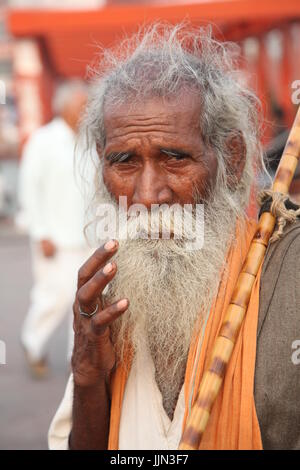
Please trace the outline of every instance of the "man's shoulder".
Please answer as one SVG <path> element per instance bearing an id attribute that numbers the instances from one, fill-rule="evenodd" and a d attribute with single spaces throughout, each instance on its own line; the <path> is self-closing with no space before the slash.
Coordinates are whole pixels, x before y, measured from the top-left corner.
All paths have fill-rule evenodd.
<path id="1" fill-rule="evenodd" d="M 50 121 L 50 122 L 40 127 L 33 131 L 26 143 L 25 148 L 29 148 L 34 146 L 38 146 L 42 145 L 45 146 L 46 142 L 50 139 L 52 139 L 52 135 L 54 130 L 54 125 L 53 121 Z"/>
<path id="2" fill-rule="evenodd" d="M 262 269 L 260 291 L 260 306 L 258 332 L 259 332 L 266 316 L 272 311 L 272 315 L 278 314 L 281 315 L 298 318 L 300 309 L 300 220 L 297 221 L 285 227 L 282 237 L 275 242 L 270 244 L 267 250 Z"/>
<path id="3" fill-rule="evenodd" d="M 32 133 L 25 145 L 23 155 L 30 158 L 38 157 L 40 159 L 41 157 L 46 158 L 46 157 L 51 149 L 51 156 L 56 155 L 53 151 L 54 146 L 59 148 L 62 140 L 66 134 L 66 126 L 61 118 L 54 118 L 53 120 L 37 129 Z"/>
<path id="4" fill-rule="evenodd" d="M 257 347 L 255 377 L 255 402 L 264 448 L 269 449 L 300 449 L 300 415 L 298 403 L 300 388 L 300 380 L 299 367 L 293 362 L 294 346 L 300 337 L 300 324 L 299 320 L 300 304 L 300 220 L 285 227 L 282 237 L 277 241 L 269 245 L 264 262 L 260 287 L 259 310 L 257 334 Z"/>
<path id="5" fill-rule="evenodd" d="M 52 139 L 54 135 L 65 130 L 66 125 L 62 119 L 57 117 L 35 130 L 30 137 L 29 141 L 43 141 L 43 142 L 48 139 Z"/>
<path id="6" fill-rule="evenodd" d="M 263 267 L 262 274 L 263 275 L 268 271 L 275 269 L 274 263 L 277 267 L 276 272 L 278 269 L 278 263 L 280 260 L 280 265 L 285 262 L 299 263 L 300 260 L 291 255 L 295 252 L 298 252 L 300 249 L 300 218 L 293 223 L 287 224 L 283 231 L 282 236 L 276 241 L 269 244 L 264 261 Z"/>

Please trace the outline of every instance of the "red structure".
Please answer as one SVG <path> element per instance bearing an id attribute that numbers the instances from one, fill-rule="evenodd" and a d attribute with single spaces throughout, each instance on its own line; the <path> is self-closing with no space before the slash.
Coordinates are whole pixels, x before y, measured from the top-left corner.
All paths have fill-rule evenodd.
<path id="1" fill-rule="evenodd" d="M 220 0 L 215 2 L 203 0 L 199 3 L 167 5 L 158 6 L 154 5 L 109 5 L 98 10 L 81 11 L 17 10 L 10 12 L 8 22 L 11 33 L 20 40 L 29 39 L 34 42 L 41 66 L 39 74 L 33 77 L 42 102 L 41 111 L 41 122 L 49 118 L 50 110 L 49 105 L 52 91 L 51 80 L 57 78 L 86 77 L 86 69 L 94 57 L 99 43 L 105 47 L 111 46 L 123 36 L 137 30 L 139 25 L 159 20 L 166 20 L 172 23 L 177 23 L 189 18 L 196 25 L 212 23 L 215 35 L 221 39 L 236 41 L 240 43 L 253 74 L 253 85 L 261 97 L 267 117 L 273 119 L 273 109 L 282 110 L 275 119 L 281 119 L 280 125 L 290 125 L 294 115 L 293 105 L 291 99 L 293 82 L 300 78 L 300 0 Z M 276 31 L 280 42 L 281 56 L 273 58 L 267 50 L 267 42 L 269 31 Z M 253 44 L 249 52 L 249 37 Z M 266 134 L 266 140 L 271 134 L 270 129 Z M 26 77 L 21 73 L 20 79 L 24 81 Z"/>
<path id="2" fill-rule="evenodd" d="M 19 103 L 25 100 L 29 89 L 32 95 L 31 103 L 35 102 L 37 106 L 23 106 L 27 111 L 23 113 L 20 105 L 20 123 L 21 141 L 25 141 L 34 125 L 39 125 L 48 120 L 51 115 L 51 100 L 53 85 L 58 78 L 85 77 L 87 68 L 95 56 L 99 44 L 105 47 L 113 46 L 120 38 L 137 30 L 138 26 L 160 20 L 176 23 L 189 20 L 195 25 L 203 25 L 212 24 L 214 35 L 221 40 L 230 40 L 240 43 L 242 50 L 241 68 L 246 67 L 251 84 L 261 99 L 266 119 L 263 140 L 266 143 L 282 129 L 292 124 L 297 102 L 293 103 L 292 98 L 296 92 L 295 87 L 299 87 L 298 97 L 300 103 L 300 0 L 204 0 L 190 3 L 173 1 L 173 5 L 164 4 L 160 6 L 155 2 L 148 4 L 119 4 L 111 0 L 106 7 L 96 10 L 83 11 L 23 10 L 11 11 L 9 15 L 9 28 L 13 36 L 20 42 L 34 49 L 38 65 L 33 75 L 28 68 L 16 67 L 16 79 L 20 89 Z M 28 127 L 28 110 L 33 112 L 37 113 L 32 121 L 32 125 Z"/>

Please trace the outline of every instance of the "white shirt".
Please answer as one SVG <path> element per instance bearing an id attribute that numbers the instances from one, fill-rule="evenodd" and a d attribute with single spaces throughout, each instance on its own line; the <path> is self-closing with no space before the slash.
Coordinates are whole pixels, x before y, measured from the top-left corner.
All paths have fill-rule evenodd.
<path id="1" fill-rule="evenodd" d="M 119 435 L 119 450 L 173 450 L 177 449 L 180 441 L 185 407 L 184 402 L 184 388 L 181 389 L 172 421 L 168 417 L 162 405 L 162 397 L 155 380 L 154 364 L 150 355 L 147 351 L 143 356 L 138 357 L 133 363 L 125 388 L 121 415 Z M 49 448 L 55 450 L 68 450 L 68 439 L 72 426 L 73 378 L 71 374 L 68 382 L 64 397 L 51 424 L 48 437 Z"/>
<path id="2" fill-rule="evenodd" d="M 50 239 L 59 247 L 66 247 L 71 248 L 85 246 L 85 241 L 83 232 L 84 226 L 84 199 L 78 185 L 80 179 L 75 180 L 74 162 L 75 134 L 62 118 L 55 118 L 48 124 L 35 131 L 25 146 L 20 169 L 20 177 L 19 196 L 21 208 L 25 215 L 29 232 L 33 239 Z M 80 156 L 76 153 L 76 158 Z"/>
<path id="3" fill-rule="evenodd" d="M 153 362 L 148 350 L 143 356 L 138 356 L 131 369 L 125 389 L 121 416 L 119 436 L 119 450 L 174 450 L 178 449 L 179 444 L 182 432 L 182 425 L 185 407 L 184 398 L 184 385 L 180 392 L 174 413 L 173 420 L 170 420 L 163 407 L 162 400 L 162 396 L 155 379 L 155 370 Z"/>

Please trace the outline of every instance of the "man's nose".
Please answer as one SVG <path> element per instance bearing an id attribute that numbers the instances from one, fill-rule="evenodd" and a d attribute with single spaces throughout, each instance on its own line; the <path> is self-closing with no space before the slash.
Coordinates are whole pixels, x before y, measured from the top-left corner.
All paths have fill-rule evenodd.
<path id="1" fill-rule="evenodd" d="M 132 200 L 132 204 L 142 204 L 151 210 L 151 204 L 172 204 L 173 195 L 172 191 L 167 184 L 166 177 L 150 165 L 146 165 L 143 170 L 137 177 L 135 188 Z"/>

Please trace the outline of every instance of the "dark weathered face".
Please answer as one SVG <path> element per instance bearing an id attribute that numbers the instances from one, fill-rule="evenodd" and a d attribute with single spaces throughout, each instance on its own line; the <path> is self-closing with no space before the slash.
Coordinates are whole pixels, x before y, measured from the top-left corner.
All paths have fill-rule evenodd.
<path id="1" fill-rule="evenodd" d="M 149 208 L 154 204 L 189 204 L 194 202 L 195 188 L 199 196 L 205 198 L 210 187 L 215 181 L 217 169 L 217 160 L 215 155 L 204 146 L 199 127 L 200 103 L 198 98 L 192 93 L 186 93 L 174 100 L 169 101 L 156 98 L 129 107 L 124 105 L 112 109 L 106 108 L 104 121 L 106 136 L 106 144 L 102 152 L 104 156 L 103 175 L 105 184 L 113 196 L 118 200 L 119 196 L 127 196 L 128 206 L 135 203 L 143 204 Z"/>

